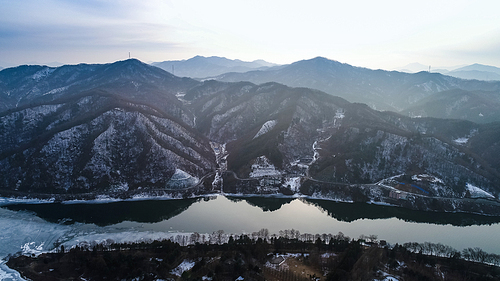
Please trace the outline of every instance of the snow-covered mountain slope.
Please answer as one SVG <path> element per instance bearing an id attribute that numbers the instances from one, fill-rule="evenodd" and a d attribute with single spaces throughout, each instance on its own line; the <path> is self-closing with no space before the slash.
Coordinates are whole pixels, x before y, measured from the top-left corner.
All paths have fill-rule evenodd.
<path id="1" fill-rule="evenodd" d="M 466 121 L 406 117 L 390 112 L 379 112 L 361 104 L 354 104 L 318 91 L 304 88 L 291 88 L 275 83 L 256 85 L 246 82 L 231 84 L 209 81 L 189 91 L 186 96 L 191 98 L 190 106 L 197 116 L 196 128 L 211 139 L 221 143 L 228 142 L 228 170 L 234 171 L 242 178 L 256 174 L 254 165 L 263 155 L 284 176 L 300 175 L 328 182 L 355 183 L 372 183 L 391 176 L 404 173 L 413 174 L 429 173 L 443 178 L 450 189 L 438 195 L 458 196 L 465 192 L 465 182 L 473 183 L 489 190 L 497 190 L 500 168 L 497 162 L 488 155 L 498 150 L 493 134 L 497 130 L 489 125 L 480 125 Z M 468 144 L 457 144 L 456 139 L 468 138 Z M 477 145 L 481 139 L 483 145 Z"/>
<path id="2" fill-rule="evenodd" d="M 191 101 L 190 108 L 198 115 L 196 127 L 208 137 L 220 143 L 229 142 L 228 148 L 229 154 L 228 163 L 234 171 L 242 172 L 241 176 L 249 174 L 250 163 L 260 156 L 264 155 L 273 162 L 275 166 L 281 169 L 289 169 L 297 160 L 312 159 L 314 155 L 313 145 L 316 140 L 323 137 L 323 132 L 339 126 L 342 118 L 334 114 L 350 103 L 340 98 L 333 97 L 314 90 L 302 88 L 291 88 L 275 83 L 256 85 L 244 82 L 232 84 L 209 81 L 189 91 L 187 96 L 198 97 Z"/>
<path id="3" fill-rule="evenodd" d="M 176 102 L 175 94 L 184 92 L 199 82 L 188 78 L 180 78 L 158 68 L 143 63 L 134 59 L 130 59 L 109 64 L 93 65 L 82 64 L 61 66 L 56 68 L 44 66 L 22 66 L 0 70 L 0 111 L 23 106 L 32 105 L 38 101 L 47 101 L 79 94 L 94 89 L 98 89 L 122 96 L 138 102 L 149 102 L 165 109 L 169 108 L 166 103 Z"/>
<path id="4" fill-rule="evenodd" d="M 178 169 L 196 177 L 200 177 L 214 170 L 214 158 L 208 140 L 188 126 L 179 118 L 144 104 L 138 104 L 102 91 L 97 91 L 69 99 L 54 100 L 50 104 L 33 106 L 24 109 L 12 110 L 3 114 L 0 119 L 0 127 L 3 132 L 0 137 L 0 183 L 3 189 L 34 193 L 97 192 L 105 191 L 122 192 L 144 188 L 170 188 L 169 181 Z"/>

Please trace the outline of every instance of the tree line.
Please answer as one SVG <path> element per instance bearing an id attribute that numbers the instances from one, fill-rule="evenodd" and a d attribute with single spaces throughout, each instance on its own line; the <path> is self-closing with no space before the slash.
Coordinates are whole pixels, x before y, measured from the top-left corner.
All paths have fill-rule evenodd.
<path id="1" fill-rule="evenodd" d="M 324 245 L 324 249 L 337 250 L 343 250 L 342 244 L 345 245 L 351 241 L 359 241 L 368 245 L 379 244 L 380 242 L 377 235 L 360 235 L 357 239 L 351 238 L 340 232 L 336 234 L 318 234 L 302 233 L 298 230 L 292 229 L 281 230 L 276 234 L 270 234 L 269 229 L 263 228 L 261 230 L 247 234 L 237 235 L 226 233 L 222 230 L 215 231 L 210 234 L 201 234 L 197 232 L 184 234 L 179 234 L 172 236 L 167 239 L 182 246 L 186 246 L 200 244 L 225 244 L 230 243 L 236 239 L 243 239 L 252 243 L 259 241 L 262 243 L 269 243 L 280 248 L 284 245 L 290 246 L 291 245 L 312 243 L 318 245 Z M 468 261 L 495 265 L 500 267 L 500 255 L 486 252 L 478 247 L 470 247 L 459 251 L 450 246 L 439 243 L 425 242 L 421 243 L 415 242 L 408 242 L 397 246 L 402 247 L 411 252 L 437 257 L 461 259 Z M 145 247 L 145 245 L 155 245 L 157 241 L 147 240 L 137 243 L 116 244 L 112 239 L 108 239 L 100 242 L 83 242 L 75 246 L 82 250 L 92 250 L 95 248 L 101 250 L 110 250 L 118 245 L 121 247 L 131 247 L 135 248 Z M 386 246 L 383 242 L 381 246 Z"/>

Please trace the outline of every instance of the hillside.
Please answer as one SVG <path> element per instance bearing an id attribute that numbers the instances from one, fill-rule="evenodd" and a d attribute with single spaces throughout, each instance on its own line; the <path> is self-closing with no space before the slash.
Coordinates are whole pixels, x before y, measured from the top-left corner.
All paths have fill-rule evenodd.
<path id="1" fill-rule="evenodd" d="M 427 97 L 419 101 L 412 106 L 400 112 L 406 115 L 416 117 L 428 117 L 469 120 L 478 123 L 486 123 L 500 121 L 500 92 L 496 91 L 468 91 L 457 89 L 437 93 Z"/>
<path id="2" fill-rule="evenodd" d="M 3 85 L 12 90 L 3 92 L 2 97 L 19 101 L 16 108 L 13 103 L 8 104 L 9 109 L 0 114 L 1 139 L 0 162 L 2 189 L 33 193 L 47 193 L 124 192 L 135 189 L 174 186 L 169 180 L 180 171 L 187 172 L 195 178 L 200 178 L 214 169 L 214 156 L 208 140 L 191 128 L 195 118 L 173 94 L 198 83 L 192 80 L 177 78 L 157 68 L 149 66 L 135 60 L 131 60 L 107 65 L 85 65 L 54 68 L 29 66 L 0 71 Z M 40 70 L 44 73 L 43 77 L 39 76 Z"/>
<path id="3" fill-rule="evenodd" d="M 185 99 L 190 99 L 190 106 L 202 122 L 197 122 L 197 129 L 215 142 L 228 142 L 228 169 L 234 171 L 242 178 L 252 176 L 259 165 L 271 175 L 289 175 L 298 174 L 324 181 L 348 183 L 372 183 L 397 174 L 431 173 L 440 177 L 456 190 L 436 191 L 442 195 L 458 197 L 465 192 L 465 182 L 472 182 L 494 192 L 499 178 L 499 165 L 492 159 L 484 160 L 488 156 L 479 150 L 486 149 L 491 153 L 497 149 L 495 137 L 485 136 L 496 129 L 464 121 L 404 117 L 393 113 L 375 111 L 364 105 L 350 103 L 343 99 L 305 88 L 291 88 L 275 83 L 256 85 L 246 82 L 231 84 L 209 81 L 187 92 Z M 474 141 L 484 140 L 481 146 L 474 146 Z"/>
<path id="4" fill-rule="evenodd" d="M 158 68 L 150 66 L 134 59 L 130 59 L 109 64 L 95 65 L 82 64 L 57 67 L 38 66 L 34 65 L 30 66 L 26 65 L 0 70 L 0 111 L 31 105 L 36 102 L 42 101 L 46 102 L 62 97 L 66 97 L 95 89 L 105 90 L 110 93 L 126 97 L 133 100 L 142 102 L 146 101 L 168 110 L 167 103 L 178 103 L 174 95 L 199 83 L 192 79 L 176 77 Z"/>

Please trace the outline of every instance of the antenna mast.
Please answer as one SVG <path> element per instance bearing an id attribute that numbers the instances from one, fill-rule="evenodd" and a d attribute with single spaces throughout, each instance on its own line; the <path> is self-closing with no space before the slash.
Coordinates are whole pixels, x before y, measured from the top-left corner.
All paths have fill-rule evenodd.
<path id="1" fill-rule="evenodd" d="M 431 71 L 431 66 L 429 64 L 429 74 Z"/>
<path id="2" fill-rule="evenodd" d="M 129 53 L 129 60 L 130 58 L 130 51 Z"/>

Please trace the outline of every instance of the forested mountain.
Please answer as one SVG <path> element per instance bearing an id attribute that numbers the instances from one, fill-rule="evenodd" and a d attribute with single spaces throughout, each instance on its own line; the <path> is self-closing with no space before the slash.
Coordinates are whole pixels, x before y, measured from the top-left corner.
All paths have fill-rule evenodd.
<path id="1" fill-rule="evenodd" d="M 416 117 L 430 117 L 453 119 L 459 119 L 468 120 L 479 123 L 499 122 L 500 118 L 500 91 L 467 91 L 458 89 L 454 89 L 437 93 L 427 97 L 417 102 L 412 106 L 400 112 L 406 115 Z"/>
<path id="2" fill-rule="evenodd" d="M 35 66 L 22 66 L 1 71 L 2 99 L 8 101 L 4 104 L 8 109 L 0 113 L 1 142 L 0 163 L 2 189 L 13 189 L 18 191 L 42 193 L 79 192 L 91 192 L 99 190 L 123 190 L 151 187 L 170 187 L 169 180 L 177 173 L 187 172 L 194 177 L 201 177 L 215 168 L 214 157 L 208 140 L 192 128 L 195 116 L 174 96 L 199 83 L 194 80 L 179 78 L 155 67 L 151 67 L 136 60 L 129 60 L 103 65 L 83 65 L 54 68 Z"/>
<path id="3" fill-rule="evenodd" d="M 496 130 L 493 125 L 480 125 L 466 121 L 406 117 L 393 113 L 375 111 L 362 104 L 354 104 L 318 91 L 305 88 L 292 88 L 276 83 L 256 85 L 246 82 L 231 84 L 209 81 L 188 91 L 185 98 L 191 100 L 190 106 L 203 122 L 197 122 L 197 129 L 212 140 L 228 143 L 228 167 L 244 178 L 249 175 L 257 158 L 263 155 L 278 169 L 290 174 L 296 173 L 302 167 L 307 166 L 306 173 L 316 179 L 333 182 L 358 183 L 374 182 L 384 178 L 403 173 L 419 174 L 428 172 L 437 175 L 457 188 L 456 193 L 466 192 L 464 182 L 475 183 L 493 191 L 499 178 L 499 163 L 488 156 L 497 151 L 497 140 L 490 134 Z"/>
<path id="4" fill-rule="evenodd" d="M 68 65 L 59 67 L 35 66 L 22 66 L 5 69 L 0 72 L 0 110 L 5 110 L 11 108 L 16 108 L 42 101 L 50 101 L 60 97 L 66 98 L 89 90 L 98 89 L 137 101 L 143 102 L 146 100 L 151 103 L 168 110 L 172 103 L 179 103 L 175 97 L 178 92 L 182 92 L 198 83 L 197 81 L 187 78 L 179 78 L 155 67 L 151 67 L 135 59 L 125 60 L 110 64 L 94 65 L 81 64 L 77 65 Z"/>
<path id="5" fill-rule="evenodd" d="M 258 179 L 264 176 L 283 179 L 284 186 L 290 188 L 289 179 L 301 177 L 323 182 L 354 183 L 372 183 L 400 174 L 416 175 L 432 174 L 444 183 L 433 186 L 433 195 L 463 197 L 467 192 L 466 184 L 477 186 L 495 195 L 499 193 L 500 171 L 499 152 L 500 126 L 496 123 L 481 125 L 466 121 L 406 117 L 395 113 L 376 111 L 363 104 L 355 103 L 310 88 L 294 88 L 277 83 L 254 84 L 250 82 L 229 83 L 211 80 L 203 82 L 177 77 L 157 68 L 132 59 L 111 64 L 67 66 L 52 68 L 37 66 L 23 66 L 0 71 L 1 98 L 5 105 L 0 118 L 0 189 L 28 193 L 53 193 L 120 192 L 154 189 L 182 189 L 193 186 L 204 177 L 227 170 L 235 172 L 238 177 Z M 345 77 L 370 70 L 339 65 Z M 444 83 L 449 77 L 426 73 L 420 73 L 408 80 L 431 76 Z M 338 63 L 316 58 L 315 63 L 330 65 Z M 374 73 L 385 76 L 394 74 L 379 71 Z M 349 86 L 346 81 L 338 90 Z M 223 163 L 221 159 L 222 149 L 225 154 Z"/>

